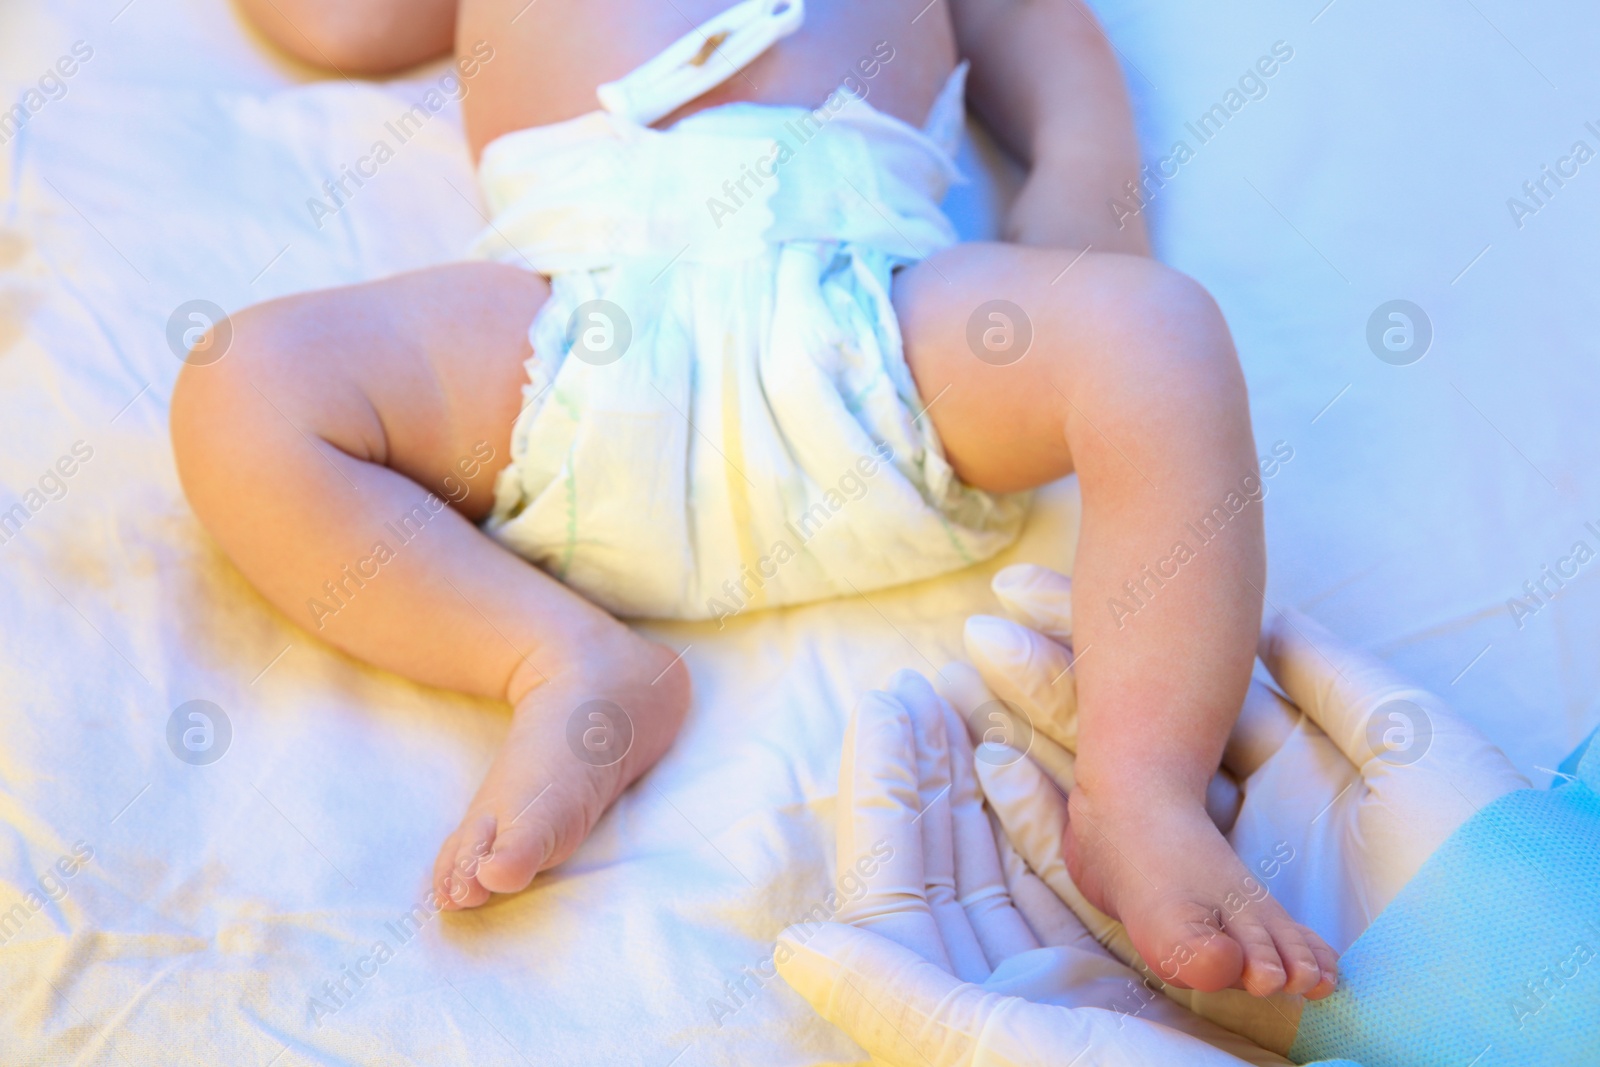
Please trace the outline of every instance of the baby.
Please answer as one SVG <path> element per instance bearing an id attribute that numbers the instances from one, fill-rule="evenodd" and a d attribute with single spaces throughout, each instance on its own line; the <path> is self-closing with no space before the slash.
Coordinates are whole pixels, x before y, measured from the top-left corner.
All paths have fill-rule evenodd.
<path id="1" fill-rule="evenodd" d="M 962 566 L 1004 548 L 1022 520 L 1025 490 L 1077 472 L 1084 506 L 1075 577 L 1080 749 L 1065 850 L 1074 879 L 1091 902 L 1122 921 L 1145 959 L 1180 986 L 1326 995 L 1334 985 L 1334 954 L 1265 895 L 1206 815 L 1203 796 L 1247 687 L 1260 621 L 1266 563 L 1246 388 L 1222 314 L 1198 284 L 1151 259 L 1142 220 L 1110 207 L 1138 177 L 1137 145 L 1117 63 L 1094 18 L 1077 0 L 750 0 L 728 9 L 728 0 L 243 0 L 262 31 L 292 53 L 346 75 L 389 72 L 456 48 L 467 134 L 489 208 L 479 258 L 355 286 L 283 298 L 237 313 L 226 359 L 184 367 L 172 399 L 172 431 L 182 482 L 197 515 L 245 575 L 283 612 L 350 654 L 428 684 L 508 701 L 515 710 L 506 740 L 434 868 L 436 890 L 456 908 L 518 891 L 572 854 L 607 806 L 669 746 L 691 700 L 682 656 L 633 632 L 615 616 L 724 618 L 743 609 L 863 592 Z M 940 209 L 966 98 L 1028 172 L 997 242 L 959 244 Z M 1219 532 L 1197 548 L 1187 524 L 1220 513 Z"/>

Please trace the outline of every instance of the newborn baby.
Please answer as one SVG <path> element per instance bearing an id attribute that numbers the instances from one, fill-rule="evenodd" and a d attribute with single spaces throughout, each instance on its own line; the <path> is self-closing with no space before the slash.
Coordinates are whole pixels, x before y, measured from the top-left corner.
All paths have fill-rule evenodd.
<path id="1" fill-rule="evenodd" d="M 1077 471 L 1084 509 L 1075 573 L 1079 759 L 1065 851 L 1076 883 L 1166 979 L 1197 988 L 1326 994 L 1334 984 L 1334 954 L 1265 895 L 1206 816 L 1203 796 L 1249 682 L 1265 583 L 1260 481 L 1244 383 L 1222 315 L 1198 284 L 1150 259 L 1142 219 L 1112 205 L 1138 189 L 1139 163 L 1127 100 L 1110 46 L 1078 0 L 814 1 L 636 0 L 246 0 L 263 31 L 289 50 L 347 75 L 393 70 L 456 47 L 467 133 L 489 210 L 474 261 L 274 301 L 237 313 L 226 359 L 184 367 L 171 403 L 180 477 L 197 515 L 250 581 L 290 617 L 350 654 L 423 682 L 511 703 L 509 735 L 434 869 L 439 898 L 464 908 L 521 888 L 572 853 L 611 802 L 662 755 L 691 700 L 683 656 L 628 629 L 617 615 L 723 619 L 748 609 L 851 594 L 954 569 L 998 552 L 1017 532 L 1028 489 Z M 940 209 L 967 98 L 1029 172 L 997 242 L 959 244 Z"/>

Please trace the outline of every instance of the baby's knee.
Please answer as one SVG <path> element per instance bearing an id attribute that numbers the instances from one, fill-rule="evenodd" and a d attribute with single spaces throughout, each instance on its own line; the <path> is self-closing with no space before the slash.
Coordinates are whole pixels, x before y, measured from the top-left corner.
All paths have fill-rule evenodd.
<path id="1" fill-rule="evenodd" d="M 169 406 L 169 432 L 181 473 L 195 456 L 205 454 L 213 436 L 231 413 L 235 361 L 225 359 L 232 346 L 233 319 L 226 317 L 184 337 L 189 346 L 181 355 L 183 363 L 175 382 Z"/>
<path id="2" fill-rule="evenodd" d="M 1147 391 L 1167 384 L 1170 393 L 1191 394 L 1197 389 L 1220 398 L 1243 398 L 1244 381 L 1226 319 L 1212 295 L 1194 278 L 1151 259 L 1130 259 L 1121 273 L 1109 281 L 1113 289 L 1100 300 L 1097 329 L 1103 334 L 1101 346 L 1124 379 Z"/>
<path id="3" fill-rule="evenodd" d="M 169 410 L 169 431 L 180 480 L 191 498 L 219 480 L 215 474 L 237 463 L 250 446 L 252 429 L 259 421 L 263 398 L 255 380 L 259 376 L 270 382 L 274 369 L 274 346 L 270 306 L 264 309 L 248 309 L 220 319 L 202 329 L 199 322 L 185 339 L 189 344 L 173 389 Z"/>
<path id="4" fill-rule="evenodd" d="M 1212 295 L 1193 277 L 1152 259 L 1132 259 L 1123 264 L 1125 270 L 1115 279 L 1116 297 L 1110 304 L 1117 312 L 1115 330 L 1126 347 L 1185 358 L 1206 359 L 1222 355 L 1231 361 L 1234 351 L 1225 318 Z"/>

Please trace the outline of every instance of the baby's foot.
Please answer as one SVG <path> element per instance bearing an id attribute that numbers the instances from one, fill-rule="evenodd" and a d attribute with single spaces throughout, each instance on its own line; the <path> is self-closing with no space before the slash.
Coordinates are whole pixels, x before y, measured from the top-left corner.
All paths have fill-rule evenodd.
<path id="1" fill-rule="evenodd" d="M 1074 882 L 1092 904 L 1123 923 L 1139 953 L 1161 979 L 1178 986 L 1210 991 L 1234 987 L 1262 997 L 1282 991 L 1319 998 L 1334 991 L 1337 955 L 1315 933 L 1293 921 L 1228 845 L 1198 802 L 1158 801 L 1140 795 L 1092 797 L 1075 788 L 1069 797 L 1069 823 L 1064 842 L 1065 857 Z"/>
<path id="2" fill-rule="evenodd" d="M 527 887 L 537 873 L 567 860 L 622 791 L 660 758 L 678 731 L 689 703 L 689 676 L 682 662 L 670 649 L 639 637 L 620 624 L 570 659 L 559 673 L 551 673 L 515 704 L 511 728 L 457 830 L 444 843 L 435 862 L 433 881 L 439 899 L 445 908 L 476 907 L 495 893 L 515 893 Z"/>

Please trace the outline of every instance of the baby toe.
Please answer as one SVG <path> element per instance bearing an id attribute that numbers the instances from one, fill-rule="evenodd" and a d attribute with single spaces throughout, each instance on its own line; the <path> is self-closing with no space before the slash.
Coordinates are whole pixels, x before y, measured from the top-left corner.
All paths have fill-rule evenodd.
<path id="1" fill-rule="evenodd" d="M 443 846 L 435 866 L 434 885 L 443 906 L 451 910 L 479 906 L 490 898 L 491 892 L 479 882 L 477 875 L 483 858 L 493 846 L 495 823 L 493 815 L 480 814 L 468 817 Z"/>
<path id="2" fill-rule="evenodd" d="M 1195 919 L 1180 921 L 1168 928 L 1164 935 L 1158 935 L 1158 943 L 1164 947 L 1157 970 L 1162 979 L 1180 987 L 1211 992 L 1232 986 L 1238 980 L 1243 962 L 1239 946 L 1210 923 Z M 1152 958 L 1146 954 L 1147 963 Z"/>
<path id="3" fill-rule="evenodd" d="M 474 879 L 451 872 L 446 875 L 445 895 L 442 899 L 449 910 L 455 910 L 475 908 L 487 902 L 492 895 L 491 891 L 481 885 Z"/>
<path id="4" fill-rule="evenodd" d="M 528 887 L 554 848 L 553 834 L 548 824 L 542 820 L 524 820 L 507 826 L 494 838 L 492 851 L 483 858 L 476 871 L 478 883 L 496 893 L 516 893 Z"/>
<path id="5" fill-rule="evenodd" d="M 456 898 L 462 895 L 462 889 L 452 876 L 454 859 L 457 851 L 460 832 L 459 828 L 445 839 L 436 856 L 431 873 L 431 887 L 441 907 L 449 911 L 459 907 Z"/>
<path id="6" fill-rule="evenodd" d="M 1286 969 L 1273 936 L 1263 924 L 1241 917 L 1229 925 L 1228 934 L 1239 945 L 1244 957 L 1244 964 L 1239 977 L 1239 987 L 1256 996 L 1268 996 L 1283 990 L 1287 979 Z"/>
<path id="7" fill-rule="evenodd" d="M 1338 957 L 1334 950 L 1313 932 L 1307 931 L 1308 944 L 1318 964 L 1320 976 L 1318 982 L 1305 994 L 1308 999 L 1321 999 L 1331 994 L 1337 988 L 1338 974 Z"/>
<path id="8" fill-rule="evenodd" d="M 1275 928 L 1271 932 L 1286 973 L 1283 990 L 1289 994 L 1303 995 L 1315 988 L 1322 980 L 1322 970 L 1308 940 L 1310 932 L 1295 924 L 1289 923 Z"/>

